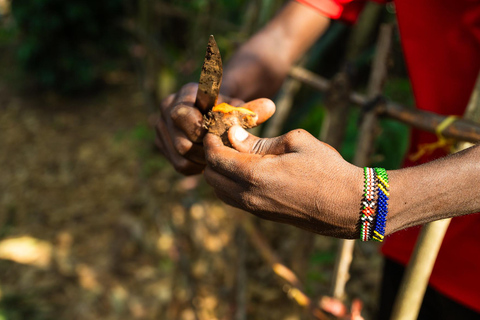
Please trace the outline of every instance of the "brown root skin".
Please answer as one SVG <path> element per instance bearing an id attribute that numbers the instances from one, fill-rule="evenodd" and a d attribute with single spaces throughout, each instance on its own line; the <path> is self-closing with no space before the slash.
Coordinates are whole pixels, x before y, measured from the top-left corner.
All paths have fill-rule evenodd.
<path id="1" fill-rule="evenodd" d="M 246 129 L 256 127 L 258 117 L 256 113 L 248 109 L 239 107 L 234 107 L 226 103 L 222 103 L 214 107 L 208 114 L 204 116 L 204 126 L 209 132 L 221 137 L 224 145 L 231 146 L 231 145 L 228 139 L 228 130 L 235 125 L 239 125 Z"/>

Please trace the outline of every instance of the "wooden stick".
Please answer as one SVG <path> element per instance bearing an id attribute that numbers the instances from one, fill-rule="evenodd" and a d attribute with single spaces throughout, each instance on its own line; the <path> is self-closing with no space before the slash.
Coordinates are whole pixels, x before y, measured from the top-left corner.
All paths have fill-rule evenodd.
<path id="1" fill-rule="evenodd" d="M 322 130 L 320 134 L 320 140 L 321 140 L 335 148 L 336 150 L 340 150 L 342 144 L 345 136 L 348 119 L 347 115 L 349 111 L 350 103 L 349 99 L 350 91 L 350 81 L 348 71 L 345 70 L 337 74 L 332 81 L 327 93 L 325 101 L 325 106 L 327 113 L 324 121 L 322 125 Z"/>
<path id="2" fill-rule="evenodd" d="M 435 221 L 425 225 L 422 229 L 420 235 L 409 263 L 394 306 L 391 319 L 394 320 L 413 320 L 417 318 L 434 264 L 451 219 L 445 219 L 443 220 Z M 464 118 L 475 121 L 480 122 L 480 72 L 476 84 L 467 107 Z"/>
<path id="3" fill-rule="evenodd" d="M 391 47 L 393 31 L 393 25 L 382 25 L 378 39 L 375 57 L 368 86 L 368 97 L 371 99 L 380 94 L 387 75 L 387 62 Z M 354 164 L 361 167 L 369 165 L 371 155 L 373 151 L 373 147 L 377 124 L 377 111 L 373 109 L 364 115 L 359 134 L 357 147 L 355 153 Z M 339 251 L 334 271 L 334 277 L 332 285 L 332 293 L 334 298 L 343 299 L 345 291 L 345 286 L 349 278 L 349 270 L 353 256 L 354 244 L 354 240 L 341 240 L 339 246 Z"/>
<path id="4" fill-rule="evenodd" d="M 264 136 L 267 138 L 275 137 L 281 134 L 284 124 L 285 124 L 292 107 L 294 97 L 300 88 L 301 82 L 293 78 L 290 78 L 285 80 L 283 84 L 278 97 L 275 102 L 277 107 L 274 115 L 266 125 Z"/>
<path id="5" fill-rule="evenodd" d="M 240 212 L 238 216 L 251 244 L 257 249 L 262 257 L 272 268 L 275 273 L 276 274 L 290 285 L 289 295 L 297 302 L 297 304 L 309 310 L 316 319 L 323 320 L 327 320 L 330 318 L 313 303 L 311 298 L 306 295 L 303 290 L 302 285 L 295 273 L 283 264 L 280 259 L 271 248 L 262 235 L 253 224 L 251 219 L 245 217 L 245 213 L 238 210 Z"/>
<path id="6" fill-rule="evenodd" d="M 404 106 L 394 102 L 386 101 L 378 108 L 379 115 L 390 117 L 413 127 L 434 133 L 436 128 L 446 117 L 441 115 Z M 442 131 L 442 135 L 447 138 L 452 138 L 461 141 L 465 141 L 474 143 L 480 141 L 480 125 L 472 121 L 465 119 L 459 119 Z M 330 81 L 311 72 L 302 68 L 293 67 L 290 71 L 289 75 L 294 78 L 322 92 L 327 91 L 331 85 Z M 365 96 L 355 92 L 350 93 L 350 101 L 357 105 L 363 106 L 370 100 Z"/>
<path id="7" fill-rule="evenodd" d="M 334 269 L 332 286 L 331 289 L 331 293 L 334 298 L 343 300 L 345 295 L 345 287 L 350 277 L 349 271 L 353 256 L 355 240 L 340 240 L 337 251 L 337 255 Z"/>

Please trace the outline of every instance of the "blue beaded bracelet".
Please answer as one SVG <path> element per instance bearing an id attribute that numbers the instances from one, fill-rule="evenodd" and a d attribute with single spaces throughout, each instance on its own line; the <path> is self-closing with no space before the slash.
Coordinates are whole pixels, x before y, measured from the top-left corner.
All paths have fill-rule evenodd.
<path id="1" fill-rule="evenodd" d="M 378 192 L 377 207 L 377 211 L 375 219 L 375 227 L 373 232 L 372 239 L 377 241 L 382 242 L 385 236 L 386 220 L 388 212 L 389 188 L 389 183 L 387 171 L 383 168 L 375 168 L 377 179 Z"/>

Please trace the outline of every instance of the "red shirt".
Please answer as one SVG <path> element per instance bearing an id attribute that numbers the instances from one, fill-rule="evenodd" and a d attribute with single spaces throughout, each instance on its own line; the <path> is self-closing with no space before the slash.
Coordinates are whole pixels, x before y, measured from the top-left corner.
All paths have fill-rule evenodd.
<path id="1" fill-rule="evenodd" d="M 403 49 L 411 80 L 417 108 L 445 115 L 462 115 L 467 104 L 480 68 L 480 0 L 396 0 L 395 4 Z M 453 219 L 445 236 L 430 279 L 430 285 L 454 300 L 480 312 L 480 214 L 473 214 Z M 365 0 L 296 0 L 320 11 L 321 13 L 334 19 L 342 19 L 353 22 Z M 382 251 L 385 256 L 403 264 L 407 264 L 419 232 L 419 227 L 398 232 L 386 238 Z M 419 144 L 437 141 L 434 134 L 412 129 L 409 154 L 416 153 Z M 431 155 L 425 156 L 415 162 L 405 161 L 405 166 L 419 165 L 445 155 L 441 150 Z"/>

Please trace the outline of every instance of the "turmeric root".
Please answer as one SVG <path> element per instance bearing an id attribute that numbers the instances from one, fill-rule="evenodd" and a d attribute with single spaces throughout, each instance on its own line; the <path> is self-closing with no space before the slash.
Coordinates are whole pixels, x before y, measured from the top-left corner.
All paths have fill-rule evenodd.
<path id="1" fill-rule="evenodd" d="M 239 125 L 246 129 L 251 128 L 256 126 L 258 117 L 256 113 L 248 109 L 239 107 L 234 107 L 226 103 L 221 103 L 221 104 L 214 106 L 208 114 L 204 116 L 204 126 L 209 132 L 221 137 L 224 145 L 231 146 L 231 145 L 228 139 L 228 130 L 235 125 Z"/>

